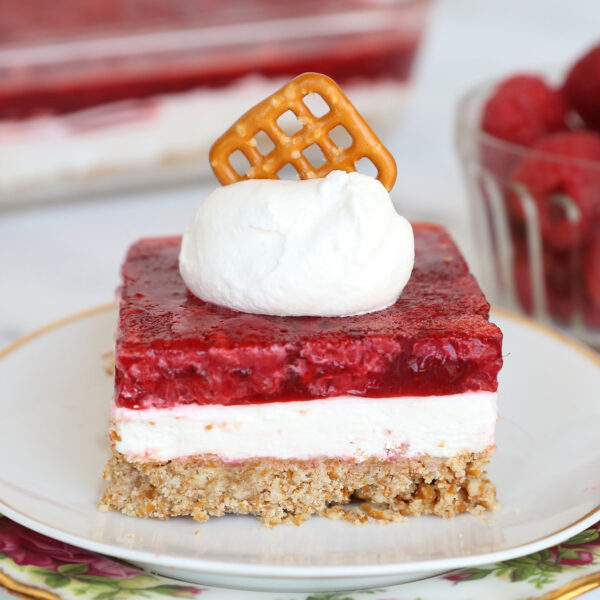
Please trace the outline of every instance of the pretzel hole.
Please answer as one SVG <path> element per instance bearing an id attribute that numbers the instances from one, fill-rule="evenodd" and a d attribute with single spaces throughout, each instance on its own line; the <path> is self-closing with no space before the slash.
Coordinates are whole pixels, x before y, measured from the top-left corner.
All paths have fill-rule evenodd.
<path id="1" fill-rule="evenodd" d="M 303 126 L 298 119 L 295 114 L 292 110 L 287 110 L 279 116 L 276 122 L 279 127 L 284 134 L 290 136 L 296 133 L 301 130 Z"/>
<path id="2" fill-rule="evenodd" d="M 261 155 L 265 156 L 271 152 L 275 147 L 275 145 L 267 133 L 262 130 L 260 130 L 254 137 L 256 144 L 257 149 Z"/>
<path id="3" fill-rule="evenodd" d="M 314 93 L 307 94 L 302 100 L 305 105 L 314 116 L 318 118 L 322 117 L 330 111 L 330 107 L 320 94 L 312 92 Z"/>
<path id="4" fill-rule="evenodd" d="M 231 166 L 236 172 L 238 175 L 243 176 L 247 171 L 251 165 L 245 155 L 240 150 L 236 150 L 229 155 L 228 160 Z"/>
<path id="5" fill-rule="evenodd" d="M 374 163 L 370 159 L 366 157 L 362 157 L 360 160 L 355 163 L 356 170 L 360 173 L 374 177 L 378 176 L 378 170 Z"/>
<path id="6" fill-rule="evenodd" d="M 326 159 L 321 149 L 318 144 L 314 143 L 309 146 L 303 150 L 303 154 L 313 167 L 318 168 L 325 164 Z"/>
<path id="7" fill-rule="evenodd" d="M 291 163 L 287 163 L 282 167 L 281 167 L 277 173 L 277 175 L 280 179 L 295 180 L 299 179 L 299 175 L 295 167 Z"/>
<path id="8" fill-rule="evenodd" d="M 338 147 L 344 149 L 349 148 L 353 143 L 353 139 L 351 135 L 345 127 L 341 125 L 337 125 L 328 132 L 328 135 L 332 142 Z"/>

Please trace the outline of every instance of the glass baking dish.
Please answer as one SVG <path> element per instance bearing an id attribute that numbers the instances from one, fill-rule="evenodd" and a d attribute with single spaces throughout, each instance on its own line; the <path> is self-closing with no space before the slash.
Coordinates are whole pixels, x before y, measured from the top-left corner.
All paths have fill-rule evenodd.
<path id="1" fill-rule="evenodd" d="M 21 0 L 3 4 L 0 26 L 0 204 L 11 205 L 60 197 L 190 180 L 208 175 L 207 151 L 214 139 L 247 109 L 301 71 L 320 71 L 335 78 L 384 141 L 391 125 L 398 118 L 431 0 L 307 0 L 291 3 L 274 0 L 231 0 L 221 3 L 204 0 Z"/>

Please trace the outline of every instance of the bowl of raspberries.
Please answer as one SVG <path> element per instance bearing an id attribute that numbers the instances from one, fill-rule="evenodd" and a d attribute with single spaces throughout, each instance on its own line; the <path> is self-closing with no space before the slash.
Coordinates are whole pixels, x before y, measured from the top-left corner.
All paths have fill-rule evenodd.
<path id="1" fill-rule="evenodd" d="M 540 320 L 560 325 L 596 348 L 600 348 L 600 42 L 562 72 L 551 75 L 524 72 L 511 75 L 498 82 L 475 89 L 463 99 L 458 108 L 456 142 L 468 188 L 482 284 L 492 302 L 519 310 Z"/>

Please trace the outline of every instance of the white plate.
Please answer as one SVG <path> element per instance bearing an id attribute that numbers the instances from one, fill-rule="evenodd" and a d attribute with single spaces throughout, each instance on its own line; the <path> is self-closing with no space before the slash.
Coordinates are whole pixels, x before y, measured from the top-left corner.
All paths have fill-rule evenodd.
<path id="1" fill-rule="evenodd" d="M 155 571 L 211 585 L 268 590 L 330 590 L 388 585 L 455 568 L 505 560 L 558 543 L 600 518 L 600 379 L 599 358 L 584 349 L 525 320 L 496 311 L 493 318 L 505 332 L 505 366 L 501 374 L 500 417 L 497 432 L 498 449 L 490 469 L 502 507 L 498 513 L 444 520 L 434 517 L 413 518 L 403 523 L 358 527 L 315 517 L 299 527 L 281 526 L 269 530 L 250 517 L 221 517 L 202 524 L 185 517 L 168 521 L 144 520 L 97 512 L 96 504 L 103 485 L 100 475 L 108 455 L 107 412 L 113 383 L 101 367 L 101 353 L 110 347 L 117 312 L 111 307 L 101 307 L 46 328 L 9 348 L 0 362 L 2 393 L 0 397 L 0 512 L 32 529 L 79 546 L 146 565 Z"/>

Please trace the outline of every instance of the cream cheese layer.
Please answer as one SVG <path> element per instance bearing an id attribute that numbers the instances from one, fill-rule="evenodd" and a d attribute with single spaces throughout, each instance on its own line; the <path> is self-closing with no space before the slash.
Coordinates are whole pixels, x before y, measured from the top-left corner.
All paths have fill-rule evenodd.
<path id="1" fill-rule="evenodd" d="M 362 461 L 372 457 L 385 459 L 426 455 L 447 458 L 462 451 L 479 452 L 494 444 L 494 431 L 497 418 L 497 392 L 478 391 L 443 396 L 375 398 L 345 396 L 323 399 L 230 406 L 214 405 L 189 405 L 163 409 L 154 408 L 137 410 L 112 406 L 111 415 L 114 448 L 129 460 L 163 461 L 197 455 L 211 454 L 230 462 L 262 457 L 303 460 L 319 457 L 336 457 L 348 460 Z"/>

